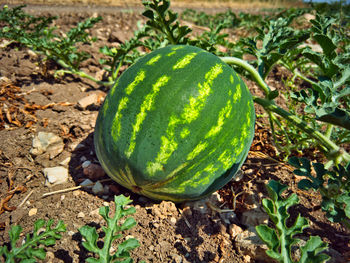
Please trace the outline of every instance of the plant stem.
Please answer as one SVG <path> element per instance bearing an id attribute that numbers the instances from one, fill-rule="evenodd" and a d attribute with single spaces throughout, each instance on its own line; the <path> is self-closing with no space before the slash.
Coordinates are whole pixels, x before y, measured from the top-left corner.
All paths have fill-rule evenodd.
<path id="1" fill-rule="evenodd" d="M 326 136 L 320 132 L 312 128 L 309 124 L 302 120 L 298 117 L 283 109 L 276 105 L 273 101 L 266 99 L 254 96 L 253 99 L 254 101 L 262 106 L 267 110 L 271 111 L 279 115 L 288 121 L 292 123 L 305 132 L 311 137 L 315 139 L 319 142 L 321 146 L 323 146 L 327 149 L 327 153 L 339 155 L 335 157 L 340 157 L 341 161 L 350 162 L 350 154 L 345 151 L 338 146 Z"/>
<path id="2" fill-rule="evenodd" d="M 220 57 L 222 61 L 223 61 L 228 64 L 231 64 L 239 66 L 243 68 L 249 72 L 266 95 L 267 96 L 271 91 L 267 84 L 265 82 L 260 75 L 253 66 L 252 66 L 245 61 L 241 59 L 233 57 Z"/>
<path id="3" fill-rule="evenodd" d="M 332 124 L 328 124 L 327 126 L 327 130 L 326 131 L 325 136 L 330 139 L 333 131 L 333 125 Z"/>

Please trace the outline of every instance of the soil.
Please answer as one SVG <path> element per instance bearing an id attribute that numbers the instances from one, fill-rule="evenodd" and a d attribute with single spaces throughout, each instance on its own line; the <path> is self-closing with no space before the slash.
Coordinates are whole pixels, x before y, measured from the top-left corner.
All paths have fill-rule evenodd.
<path id="1" fill-rule="evenodd" d="M 82 164 L 85 159 L 98 164 L 94 151 L 93 140 L 94 127 L 99 108 L 107 91 L 93 82 L 70 75 L 54 78 L 54 71 L 60 68 L 57 64 L 43 61 L 41 57 L 34 54 L 26 48 L 13 43 L 0 50 L 0 122 L 0 197 L 3 203 L 7 200 L 4 212 L 0 214 L 0 245 L 8 244 L 9 240 L 8 232 L 11 226 L 18 224 L 22 226 L 24 233 L 30 232 L 35 221 L 40 218 L 45 219 L 63 220 L 67 226 L 67 231 L 57 243 L 47 249 L 48 253 L 44 262 L 84 262 L 87 257 L 92 256 L 82 246 L 82 238 L 78 231 L 81 226 L 88 224 L 96 227 L 100 231 L 105 222 L 98 214 L 99 207 L 106 205 L 114 206 L 113 195 L 123 194 L 132 198 L 136 212 L 133 216 L 137 222 L 137 226 L 125 232 L 124 238 L 132 236 L 140 241 L 141 246 L 132 252 L 132 256 L 137 263 L 143 260 L 147 262 L 261 262 L 245 254 L 239 246 L 231 225 L 221 219 L 223 214 L 214 209 L 210 212 L 203 213 L 187 204 L 153 201 L 135 194 L 104 177 L 103 185 L 108 187 L 110 194 L 101 196 L 83 188 L 42 197 L 45 193 L 77 186 L 87 177 L 83 171 Z M 268 126 L 263 119 L 258 119 L 256 126 L 256 135 L 248 157 L 242 168 L 241 179 L 233 180 L 222 189 L 218 191 L 221 209 L 234 209 L 238 220 L 234 223 L 244 230 L 248 227 L 244 225 L 239 220 L 244 212 L 267 196 L 265 186 L 269 179 L 278 180 L 289 186 L 288 194 L 297 193 L 301 201 L 292 211 L 293 218 L 299 213 L 310 221 L 310 226 L 301 237 L 305 238 L 311 235 L 317 235 L 329 244 L 333 254 L 342 255 L 345 263 L 350 254 L 349 233 L 342 225 L 328 222 L 320 208 L 321 197 L 317 193 L 299 191 L 296 185 L 299 179 L 291 173 L 293 169 L 276 156 L 276 149 L 272 146 L 271 137 Z M 99 47 L 125 41 L 132 36 L 138 21 L 143 19 L 138 10 L 126 12 L 122 9 L 111 12 L 101 9 L 72 8 L 61 10 L 56 25 L 65 32 L 75 24 L 92 15 L 101 15 L 104 21 L 99 23 L 89 32 L 98 39 L 92 46 L 81 47 L 93 56 L 83 64 L 83 70 L 98 78 L 103 72 L 98 61 L 101 57 Z M 34 156 L 30 154 L 33 139 L 40 131 L 51 132 L 62 137 L 64 144 L 63 152 L 51 159 L 45 154 Z M 51 187 L 46 186 L 42 168 L 57 166 L 67 158 L 71 158 L 68 164 L 69 182 Z M 98 98 L 95 103 L 83 109 L 78 106 L 78 101 L 92 94 L 96 94 Z M 272 87 L 283 88 L 283 83 L 280 76 L 283 72 L 276 70 L 269 80 Z M 29 6 L 27 10 L 37 14 L 47 14 L 49 8 Z M 258 92 L 254 84 L 246 81 L 252 93 Z M 238 194 L 234 204 L 233 193 Z M 257 113 L 262 113 L 258 106 Z"/>

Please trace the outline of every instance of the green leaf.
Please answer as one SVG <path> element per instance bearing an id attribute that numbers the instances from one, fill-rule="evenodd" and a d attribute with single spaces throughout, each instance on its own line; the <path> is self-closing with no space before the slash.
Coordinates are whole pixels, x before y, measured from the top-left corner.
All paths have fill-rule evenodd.
<path id="1" fill-rule="evenodd" d="M 262 241 L 271 249 L 275 250 L 279 245 L 279 240 L 277 235 L 276 234 L 275 230 L 274 230 L 266 225 L 258 225 L 260 226 L 256 226 L 256 229 L 257 233 Z"/>
<path id="2" fill-rule="evenodd" d="M 37 259 L 45 259 L 46 253 L 44 249 L 41 245 L 45 246 L 49 246 L 54 245 L 56 240 L 61 238 L 60 232 L 66 232 L 66 227 L 61 220 L 56 226 L 57 227 L 52 228 L 53 220 L 46 221 L 39 218 L 34 224 L 33 230 L 32 234 L 26 234 L 25 242 L 18 247 L 16 245 L 20 235 L 22 228 L 17 225 L 13 226 L 9 232 L 10 240 L 10 245 L 11 249 L 9 250 L 5 247 L 0 247 L 0 255 L 3 254 L 8 261 L 6 262 L 15 262 L 11 260 L 17 259 L 21 259 L 21 262 L 37 262 Z M 39 233 L 38 232 L 41 227 L 45 227 L 45 230 Z"/>
<path id="3" fill-rule="evenodd" d="M 335 51 L 337 47 L 333 42 L 327 35 L 321 34 L 314 34 L 313 36 L 315 40 L 319 43 L 322 48 L 324 54 L 329 57 L 331 58 L 335 58 L 336 54 Z"/>
<path id="4" fill-rule="evenodd" d="M 86 240 L 87 241 L 83 242 L 83 246 L 89 251 L 97 253 L 99 250 L 98 246 L 97 245 L 98 235 L 95 228 L 87 225 L 85 225 L 78 229 L 80 233 Z"/>
<path id="5" fill-rule="evenodd" d="M 107 227 L 102 226 L 102 231 L 104 232 L 103 245 L 101 249 L 97 246 L 98 234 L 95 228 L 86 225 L 80 228 L 79 231 L 85 239 L 83 246 L 89 251 L 98 255 L 99 259 L 89 258 L 86 262 L 106 262 L 105 260 L 112 262 L 117 259 L 125 259 L 125 262 L 132 262 L 129 251 L 139 246 L 139 242 L 135 239 L 129 239 L 118 245 L 117 251 L 114 255 L 110 255 L 110 251 L 113 241 L 123 236 L 120 232 L 131 228 L 136 225 L 136 221 L 132 217 L 128 218 L 121 224 L 119 222 L 120 219 L 135 212 L 135 208 L 131 207 L 126 209 L 124 207 L 132 201 L 129 198 L 122 195 L 114 196 L 115 210 L 113 217 L 110 217 L 109 212 L 110 208 L 107 206 L 99 208 L 100 214 L 107 223 Z"/>
<path id="6" fill-rule="evenodd" d="M 320 263 L 328 261 L 330 258 L 329 256 L 323 253 L 320 253 L 327 249 L 328 246 L 327 243 L 323 242 L 320 237 L 316 236 L 311 236 L 310 238 L 304 246 L 300 248 L 301 252 L 301 257 L 299 261 L 299 263 Z"/>

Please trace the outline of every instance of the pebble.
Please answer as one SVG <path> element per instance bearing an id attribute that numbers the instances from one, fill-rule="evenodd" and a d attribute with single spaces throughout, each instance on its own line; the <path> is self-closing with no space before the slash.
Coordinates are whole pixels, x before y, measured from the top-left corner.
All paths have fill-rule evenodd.
<path id="1" fill-rule="evenodd" d="M 82 212 L 79 212 L 77 216 L 79 218 L 84 218 L 85 216 L 86 215 Z"/>
<path id="2" fill-rule="evenodd" d="M 68 182 L 68 169 L 64 167 L 60 166 L 56 166 L 58 167 L 44 168 L 43 171 L 44 175 L 46 179 L 46 181 L 45 185 L 47 186 L 51 186 L 61 184 Z"/>
<path id="3" fill-rule="evenodd" d="M 83 162 L 87 161 L 87 158 L 84 156 L 83 155 L 80 159 L 81 162 Z M 91 162 L 90 161 L 90 163 L 91 163 Z"/>
<path id="4" fill-rule="evenodd" d="M 109 190 L 112 194 L 117 195 L 120 193 L 120 190 L 118 186 L 113 184 L 108 186 L 109 188 Z"/>
<path id="5" fill-rule="evenodd" d="M 82 168 L 87 168 L 90 164 L 91 166 L 91 161 L 87 160 L 85 160 L 82 164 Z"/>
<path id="6" fill-rule="evenodd" d="M 254 209 L 248 210 L 243 212 L 241 216 L 241 223 L 249 227 L 253 227 L 257 226 L 261 224 L 267 224 L 268 222 L 269 217 L 267 213 L 263 211 L 259 208 Z"/>
<path id="7" fill-rule="evenodd" d="M 243 229 L 239 226 L 235 224 L 231 224 L 229 227 L 229 233 L 232 239 L 233 238 L 234 238 L 239 234 L 243 232 Z"/>
<path id="8" fill-rule="evenodd" d="M 37 208 L 33 208 L 29 210 L 28 214 L 29 216 L 33 216 L 37 214 L 38 209 Z"/>
<path id="9" fill-rule="evenodd" d="M 221 202 L 222 202 L 220 195 L 216 192 L 215 191 L 212 195 L 206 198 L 195 201 L 190 201 L 183 203 L 183 209 L 184 211 L 188 209 L 195 210 L 203 214 L 210 214 L 212 211 L 207 205 L 208 202 L 214 205 L 219 207 Z"/>
<path id="10" fill-rule="evenodd" d="M 93 182 L 89 179 L 86 179 L 78 185 L 88 188 L 92 188 L 92 186 Z"/>
<path id="11" fill-rule="evenodd" d="M 177 221 L 176 218 L 172 217 L 171 216 L 170 221 L 172 224 L 176 224 Z"/>
<path id="12" fill-rule="evenodd" d="M 71 157 L 67 157 L 67 158 L 60 162 L 60 165 L 65 166 L 67 166 L 69 163 L 71 159 Z"/>
<path id="13" fill-rule="evenodd" d="M 48 153 L 49 154 L 49 158 L 52 159 L 58 155 L 62 152 L 64 148 L 64 144 L 62 138 L 50 132 L 39 132 L 34 138 L 32 142 L 32 148 L 29 152 L 33 155 L 36 156 L 40 155 L 44 153 Z"/>
<path id="14" fill-rule="evenodd" d="M 83 110 L 84 109 L 89 106 L 93 104 L 97 103 L 98 98 L 97 94 L 93 93 L 79 100 L 77 104 L 78 108 Z"/>
<path id="15" fill-rule="evenodd" d="M 83 170 L 83 174 L 87 176 L 88 178 L 92 180 L 96 180 L 100 179 L 105 176 L 105 173 L 103 169 L 100 165 L 92 163 L 91 164 L 84 168 Z"/>
<path id="16" fill-rule="evenodd" d="M 92 188 L 92 192 L 96 195 L 101 194 L 104 192 L 104 188 L 102 184 L 98 181 L 97 181 Z"/>

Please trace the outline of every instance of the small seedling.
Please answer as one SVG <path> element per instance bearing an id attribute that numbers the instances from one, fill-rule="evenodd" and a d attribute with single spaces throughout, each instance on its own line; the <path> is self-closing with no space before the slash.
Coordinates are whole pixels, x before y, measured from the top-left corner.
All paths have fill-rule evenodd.
<path id="1" fill-rule="evenodd" d="M 26 263 L 37 262 L 39 258 L 40 260 L 44 260 L 46 256 L 46 252 L 41 245 L 46 246 L 51 246 L 55 244 L 56 240 L 61 238 L 60 232 L 66 232 L 66 226 L 63 221 L 59 221 L 56 227 L 52 227 L 54 221 L 50 220 L 46 221 L 42 219 L 38 219 L 34 225 L 34 229 L 32 234 L 27 234 L 24 240 L 19 247 L 17 244 L 20 239 L 21 233 L 23 229 L 18 225 L 12 226 L 12 227 L 9 233 L 10 241 L 9 247 L 5 246 L 0 246 L 0 258 L 3 257 L 6 259 L 5 263 L 12 263 L 20 261 Z M 41 231 L 44 226 L 45 230 Z"/>
<path id="2" fill-rule="evenodd" d="M 303 230 L 309 226 L 307 219 L 298 215 L 294 223 L 290 227 L 285 223 L 289 217 L 288 208 L 299 203 L 299 199 L 295 193 L 285 198 L 281 196 L 287 187 L 272 179 L 267 185 L 267 189 L 270 199 L 263 199 L 262 203 L 265 210 L 276 227 L 274 229 L 266 225 L 260 225 L 256 227 L 257 233 L 262 241 L 268 246 L 267 255 L 279 262 L 284 263 L 297 262 L 292 260 L 292 247 L 296 245 L 301 240 L 293 236 L 303 232 Z M 330 257 L 322 252 L 329 246 L 321 240 L 319 236 L 311 236 L 304 246 L 300 247 L 301 257 L 300 255 L 299 263 L 312 262 L 317 263 L 326 262 Z"/>
<path id="3" fill-rule="evenodd" d="M 136 225 L 135 219 L 131 217 L 126 218 L 124 222 L 120 223 L 121 219 L 126 216 L 132 214 L 136 211 L 134 207 L 126 208 L 124 207 L 132 201 L 129 198 L 121 195 L 115 197 L 114 201 L 115 203 L 115 212 L 112 218 L 108 215 L 110 210 L 108 206 L 102 207 L 100 208 L 99 213 L 107 223 L 107 227 L 101 227 L 104 233 L 103 244 L 102 248 L 99 247 L 97 243 L 99 236 L 95 228 L 87 225 L 80 228 L 79 231 L 85 240 L 83 243 L 84 248 L 91 252 L 98 255 L 98 258 L 90 257 L 86 259 L 87 262 L 92 263 L 98 263 L 117 262 L 130 263 L 134 261 L 130 256 L 130 251 L 140 246 L 138 239 L 130 238 L 119 244 L 116 252 L 111 256 L 110 251 L 113 241 L 123 236 L 119 232 L 130 229 Z"/>

